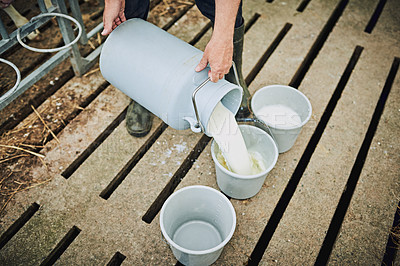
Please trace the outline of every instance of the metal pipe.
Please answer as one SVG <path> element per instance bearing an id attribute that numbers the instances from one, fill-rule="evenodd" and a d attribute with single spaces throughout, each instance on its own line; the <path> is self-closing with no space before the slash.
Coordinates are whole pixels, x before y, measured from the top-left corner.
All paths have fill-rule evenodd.
<path id="1" fill-rule="evenodd" d="M 87 44 L 88 40 L 86 32 L 84 27 L 84 23 L 82 17 L 81 10 L 80 12 L 79 2 L 76 0 L 69 0 L 71 11 L 73 16 L 78 20 L 81 25 L 83 29 L 83 34 L 81 35 L 80 42 L 83 45 Z"/>
<path id="2" fill-rule="evenodd" d="M 2 39 L 9 39 L 9 36 L 7 31 L 0 17 L 0 33 L 2 37 Z"/>

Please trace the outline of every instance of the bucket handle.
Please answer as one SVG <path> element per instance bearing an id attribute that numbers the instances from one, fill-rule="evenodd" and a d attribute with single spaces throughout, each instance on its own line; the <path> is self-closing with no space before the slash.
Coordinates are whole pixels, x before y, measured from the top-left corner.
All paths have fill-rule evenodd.
<path id="1" fill-rule="evenodd" d="M 198 91 L 202 88 L 211 80 L 209 76 L 205 81 L 204 81 L 193 91 L 192 96 L 192 101 L 195 112 L 195 117 L 196 115 L 197 122 L 194 126 L 197 130 L 200 126 L 202 132 L 205 133 L 205 129 L 200 120 L 200 116 L 199 115 L 197 106 L 196 101 L 196 95 Z M 236 81 L 238 86 L 241 87 L 239 82 L 239 78 L 235 62 L 232 61 L 232 65 Z"/>
<path id="2" fill-rule="evenodd" d="M 169 244 L 165 238 L 162 232 L 160 232 L 162 242 L 163 241 L 168 247 L 169 245 Z"/>

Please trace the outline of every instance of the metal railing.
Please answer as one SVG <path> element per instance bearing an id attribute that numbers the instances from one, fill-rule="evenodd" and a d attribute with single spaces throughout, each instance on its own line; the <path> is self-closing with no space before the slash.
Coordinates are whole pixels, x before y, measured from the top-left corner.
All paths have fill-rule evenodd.
<path id="1" fill-rule="evenodd" d="M 0 111 L 60 63 L 67 58 L 70 58 L 73 70 L 76 76 L 80 76 L 83 74 L 96 63 L 97 57 L 100 55 L 102 44 L 84 58 L 80 52 L 76 42 L 65 49 L 61 50 L 20 81 L 14 89 L 12 93 L 6 92 L 0 99 Z M 52 16 L 39 16 L 33 18 L 25 25 L 9 34 L 0 18 L 0 33 L 2 37 L 0 41 L 0 56 L 9 49 L 18 43 L 18 34 L 23 38 L 46 23 L 52 18 Z M 88 40 L 100 31 L 103 27 L 103 23 L 101 23 L 88 33 L 86 33 L 79 5 L 78 0 L 68 0 L 72 16 L 82 26 L 79 42 L 82 44 L 87 44 Z M 38 0 L 39 7 L 42 14 L 48 13 L 63 14 L 68 15 L 66 4 L 64 0 L 52 0 L 52 6 L 47 9 L 44 0 Z M 56 15 L 56 17 L 65 45 L 69 44 L 75 39 L 74 30 L 70 22 L 66 19 Z"/>

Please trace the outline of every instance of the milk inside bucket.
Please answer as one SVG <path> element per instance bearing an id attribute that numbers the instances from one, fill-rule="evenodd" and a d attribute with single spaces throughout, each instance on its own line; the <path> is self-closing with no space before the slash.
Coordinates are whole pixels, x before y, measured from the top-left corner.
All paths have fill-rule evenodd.
<path id="1" fill-rule="evenodd" d="M 206 130 L 210 116 L 217 103 L 220 102 L 235 115 L 239 108 L 243 92 L 242 88 L 223 79 L 216 83 L 209 81 L 208 76 L 209 68 L 197 73 L 195 68 L 202 58 L 203 52 L 150 23 L 134 17 L 118 26 L 110 35 L 105 42 L 100 57 L 100 67 L 102 75 L 115 87 L 156 115 L 172 128 L 180 130 L 190 128 L 195 132 L 203 131 L 210 136 Z"/>
<path id="2" fill-rule="evenodd" d="M 272 170 L 276 163 L 278 158 L 278 150 L 274 140 L 267 132 L 263 122 L 255 119 L 239 119 L 243 121 L 239 126 L 248 151 L 256 152 L 258 156 L 254 157 L 258 171 L 250 175 L 243 175 L 232 172 L 226 164 L 224 158 L 220 156 L 221 152 L 220 148 L 214 139 L 212 142 L 211 149 L 212 158 L 215 164 L 217 184 L 220 189 L 227 195 L 236 199 L 245 199 L 253 197 L 260 191 L 269 172 Z"/>

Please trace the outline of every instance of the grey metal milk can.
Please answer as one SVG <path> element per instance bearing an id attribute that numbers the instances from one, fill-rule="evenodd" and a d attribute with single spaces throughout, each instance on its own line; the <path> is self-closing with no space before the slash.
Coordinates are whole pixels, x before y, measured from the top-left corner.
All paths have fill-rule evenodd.
<path id="1" fill-rule="evenodd" d="M 127 21 L 118 26 L 110 35 L 105 42 L 100 57 L 100 67 L 102 75 L 115 87 L 156 115 L 172 128 L 180 130 L 190 128 L 195 132 L 206 132 L 208 121 L 213 110 L 219 101 L 235 114 L 240 105 L 243 92 L 242 88 L 223 79 L 215 83 L 209 81 L 208 75 L 209 67 L 198 73 L 194 70 L 202 57 L 203 52 L 150 23 L 136 18 Z"/>

